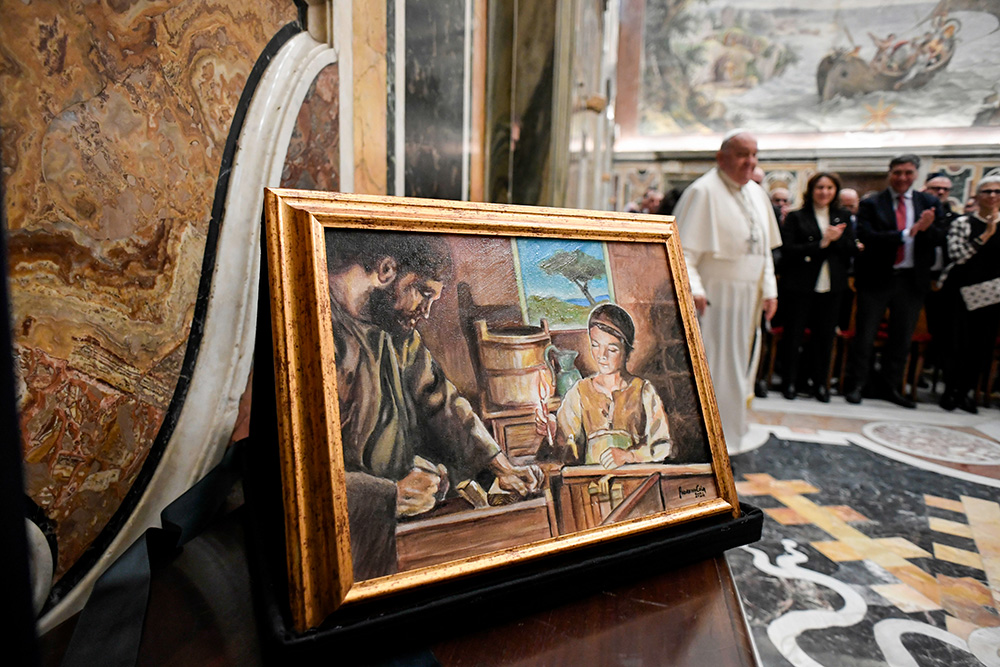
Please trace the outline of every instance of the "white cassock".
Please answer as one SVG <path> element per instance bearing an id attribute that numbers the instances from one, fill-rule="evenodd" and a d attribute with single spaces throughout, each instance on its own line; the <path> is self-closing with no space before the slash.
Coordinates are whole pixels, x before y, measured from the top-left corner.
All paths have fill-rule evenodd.
<path id="1" fill-rule="evenodd" d="M 769 198 L 761 186 L 752 181 L 741 187 L 716 167 L 698 179 L 684 191 L 674 211 L 689 275 L 692 294 L 705 296 L 709 303 L 700 323 L 707 359 L 719 407 L 724 434 L 729 452 L 738 453 L 742 436 L 747 432 L 746 414 L 753 387 L 760 352 L 759 329 L 763 299 L 778 297 L 771 249 L 780 246 L 780 233 Z"/>

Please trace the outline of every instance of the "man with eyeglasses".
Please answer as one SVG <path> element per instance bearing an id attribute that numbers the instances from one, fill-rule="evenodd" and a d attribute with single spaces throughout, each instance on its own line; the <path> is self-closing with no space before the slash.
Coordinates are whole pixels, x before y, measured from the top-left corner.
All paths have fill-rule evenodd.
<path id="1" fill-rule="evenodd" d="M 779 224 L 783 224 L 788 212 L 790 209 L 790 193 L 788 189 L 782 187 L 778 187 L 771 191 L 770 198 L 774 210 L 775 216 Z"/>
<path id="2" fill-rule="evenodd" d="M 937 172 L 928 176 L 924 186 L 923 191 L 932 194 L 942 201 L 943 204 L 947 204 L 953 185 L 951 179 L 941 172 Z M 950 209 L 950 206 L 945 207 Z"/>
<path id="3" fill-rule="evenodd" d="M 877 394 L 902 407 L 915 408 L 916 404 L 902 393 L 902 381 L 911 341 L 930 282 L 930 272 L 935 260 L 935 249 L 943 244 L 947 232 L 943 207 L 937 197 L 912 189 L 921 162 L 917 155 L 905 154 L 890 160 L 887 189 L 859 202 L 857 236 L 866 249 L 857 257 L 855 266 L 857 295 L 856 335 L 853 343 L 846 400 L 853 404 L 860 403 L 867 384 L 876 333 L 885 313 L 889 309 L 888 338 L 882 354 L 881 385 Z"/>
<path id="4" fill-rule="evenodd" d="M 924 308 L 926 316 L 927 325 L 931 338 L 926 357 L 928 367 L 932 366 L 936 369 L 941 369 L 946 365 L 951 346 L 950 334 L 951 328 L 947 321 L 948 317 L 945 307 L 943 292 L 938 288 L 941 272 L 946 264 L 946 245 L 936 248 L 935 261 L 930 270 L 931 288 L 927 295 Z M 941 201 L 944 211 L 944 225 L 946 230 L 950 227 L 953 220 L 958 216 L 951 207 L 950 194 L 953 188 L 953 181 L 943 172 L 936 172 L 928 175 L 923 188 L 924 192 L 935 196 Z"/>

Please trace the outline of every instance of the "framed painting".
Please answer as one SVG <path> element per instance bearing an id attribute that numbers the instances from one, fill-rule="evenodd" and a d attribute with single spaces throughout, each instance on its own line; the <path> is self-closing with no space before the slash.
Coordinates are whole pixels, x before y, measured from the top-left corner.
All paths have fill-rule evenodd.
<path id="1" fill-rule="evenodd" d="M 267 260 L 291 618 L 298 632 L 317 626 L 334 612 L 396 595 L 493 576 L 520 564 L 540 565 L 591 548 L 645 538 L 694 520 L 736 518 L 740 513 L 676 230 L 663 217 L 285 190 L 266 191 Z M 530 295 L 552 297 L 578 307 L 570 326 L 551 326 L 552 312 L 524 308 Z"/>

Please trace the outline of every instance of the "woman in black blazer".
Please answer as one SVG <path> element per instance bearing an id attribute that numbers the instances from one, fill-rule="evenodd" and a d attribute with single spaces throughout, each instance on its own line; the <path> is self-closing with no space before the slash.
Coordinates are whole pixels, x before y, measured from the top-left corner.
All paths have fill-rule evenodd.
<path id="1" fill-rule="evenodd" d="M 848 286 L 847 279 L 851 260 L 856 251 L 855 235 L 849 212 L 836 205 L 841 185 L 838 177 L 833 173 L 819 172 L 809 179 L 802 207 L 789 213 L 781 229 L 782 241 L 781 285 L 785 332 L 783 343 L 783 394 L 786 399 L 796 398 L 800 365 L 812 383 L 812 395 L 823 403 L 830 400 L 826 381 L 841 299 Z M 807 325 L 810 330 L 810 339 L 805 361 L 801 360 L 800 353 Z"/>
<path id="2" fill-rule="evenodd" d="M 947 235 L 947 253 L 951 263 L 943 273 L 945 303 L 949 306 L 953 345 L 945 369 L 946 390 L 940 401 L 940 406 L 949 412 L 957 407 L 974 414 L 978 412 L 974 398 L 968 394 L 979 384 L 981 374 L 989 370 L 1000 325 L 1000 236 L 997 232 L 1000 221 L 1000 176 L 985 176 L 977 186 L 977 211 L 959 217 L 952 222 Z"/>

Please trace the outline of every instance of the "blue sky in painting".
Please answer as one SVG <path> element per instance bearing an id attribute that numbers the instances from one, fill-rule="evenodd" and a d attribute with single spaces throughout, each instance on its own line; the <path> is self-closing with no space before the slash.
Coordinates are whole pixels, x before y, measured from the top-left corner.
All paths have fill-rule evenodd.
<path id="1" fill-rule="evenodd" d="M 579 249 L 605 263 L 602 243 L 598 241 L 588 241 L 557 239 L 528 239 L 520 238 L 516 240 L 519 256 L 523 283 L 526 296 L 548 296 L 555 297 L 568 301 L 582 299 L 586 303 L 583 294 L 574 284 L 564 277 L 557 275 L 548 275 L 538 267 L 539 262 L 561 250 L 572 252 Z M 607 277 L 590 281 L 588 288 L 598 302 L 609 294 Z"/>

